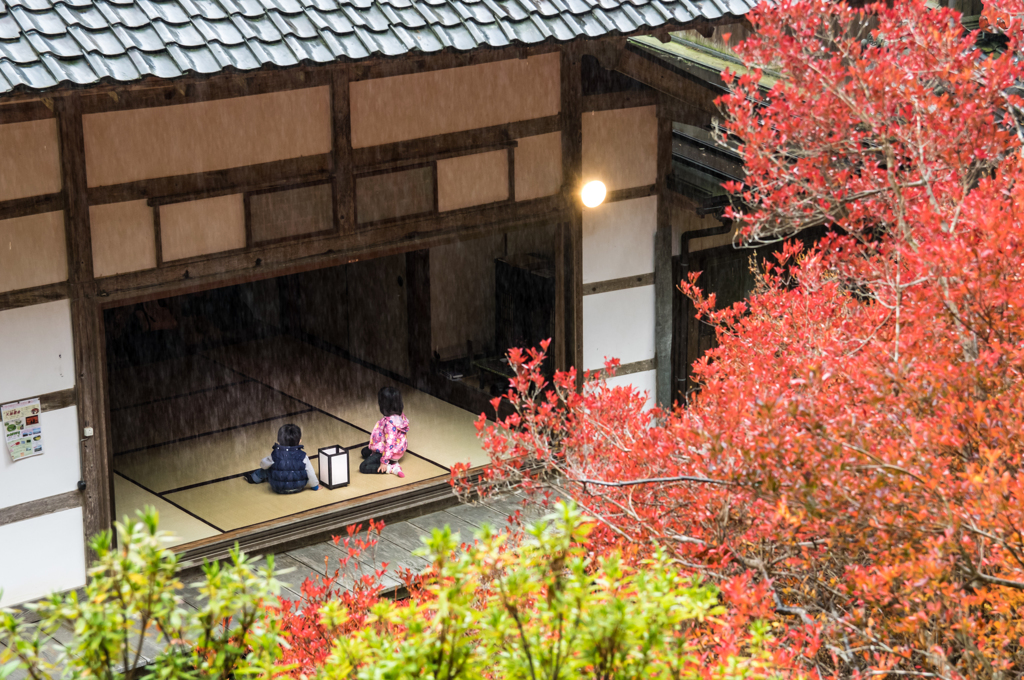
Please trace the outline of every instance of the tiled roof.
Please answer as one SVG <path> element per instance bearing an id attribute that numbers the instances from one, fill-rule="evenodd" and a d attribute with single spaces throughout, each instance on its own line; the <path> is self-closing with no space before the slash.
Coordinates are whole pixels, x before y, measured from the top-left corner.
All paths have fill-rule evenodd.
<path id="1" fill-rule="evenodd" d="M 619 33 L 625 34 L 670 23 L 679 24 L 747 13 L 758 0 L 134 0 L 0 0 L 0 95 L 16 90 L 44 90 L 63 85 L 89 85 L 102 81 L 129 82 L 148 76 L 171 79 L 188 73 L 209 74 L 232 68 L 245 72 L 267 66 L 288 67 L 302 62 L 319 63 L 450 49 L 462 51 L 520 43 L 526 45 Z"/>

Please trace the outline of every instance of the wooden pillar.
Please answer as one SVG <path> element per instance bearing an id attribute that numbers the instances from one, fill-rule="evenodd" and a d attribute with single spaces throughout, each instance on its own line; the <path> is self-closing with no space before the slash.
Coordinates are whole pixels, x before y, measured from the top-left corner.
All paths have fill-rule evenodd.
<path id="1" fill-rule="evenodd" d="M 97 533 L 110 527 L 113 511 L 107 439 L 108 432 L 105 387 L 105 342 L 101 309 L 96 300 L 88 206 L 83 126 L 79 96 L 73 95 L 59 98 L 54 102 L 58 125 L 68 262 L 68 279 L 76 377 L 77 411 L 81 448 L 84 530 L 87 540 Z M 87 547 L 87 563 L 94 558 Z"/>
<path id="2" fill-rule="evenodd" d="M 340 69 L 332 72 L 331 90 L 332 98 L 332 164 L 335 223 L 340 234 L 355 231 L 354 196 L 352 162 L 350 103 L 350 73 L 348 69 Z"/>
<path id="3" fill-rule="evenodd" d="M 662 103 L 665 95 L 659 95 L 657 130 L 657 227 L 655 239 L 655 313 L 656 402 L 660 407 L 667 408 L 672 407 L 672 371 L 673 289 L 677 282 L 673 281 L 671 205 L 667 181 L 672 169 L 672 120 L 664 114 Z"/>
<path id="4" fill-rule="evenodd" d="M 568 218 L 562 227 L 561 232 L 565 287 L 562 291 L 565 297 L 564 308 L 564 367 L 575 366 L 578 372 L 578 385 L 582 384 L 583 365 L 582 270 L 582 207 L 579 195 L 582 179 L 582 94 L 579 50 L 574 43 L 562 47 L 560 67 L 561 95 L 560 125 L 561 129 L 563 184 L 562 191 Z"/>
<path id="5" fill-rule="evenodd" d="M 409 363 L 411 374 L 416 383 L 418 389 L 424 390 L 428 388 L 432 347 L 430 276 L 429 249 L 424 249 L 406 253 L 406 283 L 408 326 Z"/>

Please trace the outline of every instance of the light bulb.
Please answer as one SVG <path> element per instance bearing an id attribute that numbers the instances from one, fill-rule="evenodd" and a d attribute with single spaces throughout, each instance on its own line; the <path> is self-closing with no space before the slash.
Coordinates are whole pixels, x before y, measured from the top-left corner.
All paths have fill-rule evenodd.
<path id="1" fill-rule="evenodd" d="M 603 182 L 595 180 L 587 183 L 583 188 L 581 194 L 582 201 L 585 206 L 589 208 L 594 208 L 598 206 L 605 200 L 607 191 Z"/>

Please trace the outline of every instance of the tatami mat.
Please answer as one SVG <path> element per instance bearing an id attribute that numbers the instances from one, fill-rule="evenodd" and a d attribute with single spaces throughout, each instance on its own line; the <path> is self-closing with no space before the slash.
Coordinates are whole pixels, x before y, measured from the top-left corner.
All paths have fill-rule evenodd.
<path id="1" fill-rule="evenodd" d="M 347 447 L 368 441 L 369 435 L 330 416 L 316 411 L 310 411 L 298 415 L 281 417 L 248 426 L 119 456 L 114 459 L 114 470 L 156 492 L 161 493 L 242 473 L 256 468 L 262 458 L 270 454 L 279 427 L 286 423 L 294 423 L 302 429 L 304 447 L 310 457 L 315 457 L 318 448 L 336 444 Z"/>
<path id="2" fill-rule="evenodd" d="M 122 522 L 125 516 L 135 520 L 136 511 L 150 504 L 159 512 L 160 530 L 172 532 L 175 536 L 174 540 L 168 543 L 165 547 L 171 547 L 218 535 L 220 532 L 156 495 L 149 492 L 137 485 L 115 474 L 113 478 L 115 505 L 115 519 Z"/>
<path id="3" fill-rule="evenodd" d="M 396 383 L 369 369 L 291 338 L 280 336 L 208 351 L 207 357 L 364 429 L 371 430 L 381 416 L 377 404 L 377 391 L 390 383 L 401 390 L 407 416 L 410 422 L 409 449 L 423 457 L 449 468 L 456 463 L 468 462 L 474 467 L 488 464 L 489 460 L 476 436 L 475 415 L 409 386 Z"/>
<path id="4" fill-rule="evenodd" d="M 384 474 L 360 474 L 357 467 L 361 461 L 358 451 L 353 451 L 349 458 L 351 484 L 331 491 L 323 487 L 317 491 L 305 490 L 299 493 L 284 495 L 275 494 L 266 483 L 255 485 L 249 484 L 240 477 L 168 494 L 167 499 L 225 531 L 232 530 L 276 519 L 320 507 L 433 478 L 448 476 L 443 468 L 408 454 L 401 461 L 405 478 Z M 315 468 L 318 463 L 313 459 Z"/>
<path id="5" fill-rule="evenodd" d="M 112 410 L 193 393 L 213 388 L 243 382 L 245 378 L 226 368 L 201 356 L 192 356 L 111 370 L 109 377 L 110 406 Z"/>
<path id="6" fill-rule="evenodd" d="M 151 503 L 161 512 L 162 527 L 179 534 L 178 545 L 314 509 L 433 479 L 443 480 L 454 463 L 468 462 L 474 467 L 489 463 L 476 435 L 475 415 L 406 385 L 396 384 L 374 371 L 291 338 L 276 337 L 209 351 L 207 357 L 140 367 L 117 378 L 122 390 L 114 402 L 126 405 L 112 413 L 114 449 L 121 454 L 114 458 L 116 511 L 120 517 Z M 279 426 L 289 421 L 302 427 L 305 448 L 316 466 L 316 450 L 335 443 L 350 448 L 350 486 L 288 495 L 273 494 L 268 484 L 250 485 L 239 475 L 257 467 L 260 459 L 269 454 Z M 359 474 L 359 446 L 369 439 L 369 432 L 381 417 L 377 404 L 377 390 L 390 383 L 401 390 L 410 424 L 409 453 L 401 460 L 405 476 Z"/>
<path id="7" fill-rule="evenodd" d="M 204 434 L 226 430 L 285 414 L 294 414 L 309 410 L 309 406 L 254 381 L 250 381 L 123 409 L 111 413 L 113 448 L 116 455 Z"/>

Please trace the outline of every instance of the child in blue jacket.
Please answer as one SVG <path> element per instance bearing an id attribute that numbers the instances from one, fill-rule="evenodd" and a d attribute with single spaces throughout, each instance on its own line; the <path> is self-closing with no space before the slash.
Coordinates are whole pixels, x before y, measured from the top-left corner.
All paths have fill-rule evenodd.
<path id="1" fill-rule="evenodd" d="M 293 424 L 284 424 L 278 431 L 277 442 L 273 446 L 271 455 L 261 460 L 260 469 L 246 474 L 244 479 L 251 483 L 260 483 L 269 480 L 271 488 L 275 493 L 284 494 L 298 493 L 304 489 L 319 490 L 319 485 L 317 475 L 301 444 L 301 429 Z"/>

